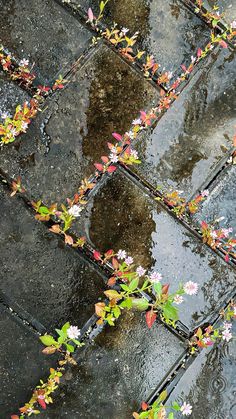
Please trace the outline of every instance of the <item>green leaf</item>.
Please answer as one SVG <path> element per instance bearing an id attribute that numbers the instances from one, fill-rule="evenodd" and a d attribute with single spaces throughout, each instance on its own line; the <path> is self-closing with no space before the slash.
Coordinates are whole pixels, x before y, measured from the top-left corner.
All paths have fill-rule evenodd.
<path id="1" fill-rule="evenodd" d="M 139 415 L 140 419 L 148 418 L 149 414 L 149 412 L 147 411 L 143 411 L 145 412 L 141 412 Z"/>
<path id="2" fill-rule="evenodd" d="M 67 330 L 69 329 L 70 325 L 69 321 L 68 323 L 67 321 L 63 326 L 61 330 L 63 330 L 61 331 L 67 335 Z"/>
<path id="3" fill-rule="evenodd" d="M 121 288 L 125 291 L 128 291 L 129 293 L 130 289 L 127 285 L 123 284 L 121 284 Z"/>
<path id="4" fill-rule="evenodd" d="M 137 287 L 139 282 L 139 278 L 135 278 L 130 282 L 129 287 L 131 291 L 134 291 Z"/>
<path id="5" fill-rule="evenodd" d="M 44 336 L 40 336 L 40 338 L 39 338 L 42 343 L 46 346 L 49 346 L 57 344 L 57 343 L 51 335 L 42 335 Z"/>
<path id="6" fill-rule="evenodd" d="M 168 394 L 166 390 L 165 390 L 159 395 L 158 399 L 159 403 L 161 400 L 161 402 L 165 400 L 166 399 Z"/>
<path id="7" fill-rule="evenodd" d="M 161 296 L 162 292 L 162 286 L 160 282 L 156 282 L 158 283 L 154 283 L 153 287 L 158 296 Z"/>
<path id="8" fill-rule="evenodd" d="M 178 315 L 178 309 L 172 305 L 168 300 L 167 302 L 163 307 L 163 312 L 164 316 L 168 319 L 174 320 L 174 321 L 178 320 L 179 316 Z"/>
<path id="9" fill-rule="evenodd" d="M 41 206 L 39 209 L 39 213 L 42 214 L 49 214 L 49 211 L 47 207 L 45 206 Z"/>
<path id="10" fill-rule="evenodd" d="M 170 412 L 168 416 L 168 419 L 174 419 L 174 415 L 173 412 Z"/>
<path id="11" fill-rule="evenodd" d="M 144 298 L 133 298 L 131 299 L 132 307 L 133 308 L 137 309 L 143 311 L 144 311 L 148 309 L 149 305 L 148 301 Z"/>
<path id="12" fill-rule="evenodd" d="M 172 404 L 172 408 L 177 411 L 181 410 L 180 409 L 180 407 L 178 403 L 177 402 L 173 402 Z"/>
<path id="13" fill-rule="evenodd" d="M 66 345 L 66 349 L 71 353 L 73 353 L 75 348 L 73 347 L 75 346 L 68 344 L 64 344 Z"/>
<path id="14" fill-rule="evenodd" d="M 104 9 L 105 5 L 104 1 L 101 1 L 100 4 L 100 11 L 102 12 Z"/>
<path id="15" fill-rule="evenodd" d="M 119 307 L 120 306 L 115 306 L 113 310 L 113 313 L 116 319 L 117 318 L 120 316 L 121 312 L 121 311 Z"/>

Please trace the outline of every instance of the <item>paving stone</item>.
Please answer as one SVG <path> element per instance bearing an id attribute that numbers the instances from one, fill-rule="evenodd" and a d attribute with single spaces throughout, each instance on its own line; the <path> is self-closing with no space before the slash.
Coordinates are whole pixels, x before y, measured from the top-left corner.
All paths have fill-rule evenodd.
<path id="1" fill-rule="evenodd" d="M 236 84 L 236 66 L 235 53 L 228 50 L 221 50 L 217 55 L 213 53 L 206 61 L 203 69 L 195 74 L 189 84 L 172 106 L 163 116 L 152 133 L 146 133 L 139 138 L 136 145 L 142 164 L 133 170 L 152 184 L 154 188 L 161 185 L 168 189 L 172 188 L 184 191 L 184 196 L 189 197 L 197 192 L 205 181 L 210 178 L 232 145 L 232 140 L 235 130 L 236 120 L 235 116 L 236 102 L 235 88 Z"/>
<path id="2" fill-rule="evenodd" d="M 80 326 L 94 313 L 94 305 L 105 289 L 104 280 L 98 273 L 82 260 L 80 256 L 71 249 L 63 247 L 60 239 L 48 232 L 45 226 L 35 220 L 33 215 L 29 213 L 20 199 L 9 198 L 1 188 L 0 202 L 2 214 L 1 220 L 0 245 L 1 284 L 0 288 L 46 327 L 49 331 L 53 331 L 55 327 L 69 321 Z"/>
<path id="3" fill-rule="evenodd" d="M 76 192 L 82 178 L 89 176 L 95 171 L 94 162 L 100 159 L 101 155 L 108 154 L 107 141 L 113 140 L 111 135 L 114 131 L 122 133 L 129 129 L 132 121 L 139 113 L 140 109 L 150 107 L 159 100 L 159 91 L 122 61 L 119 56 L 104 46 L 93 55 L 82 70 L 76 73 L 73 80 L 53 99 L 45 103 L 45 109 L 31 124 L 26 134 L 10 147 L 5 147 L 0 156 L 0 167 L 11 175 L 20 174 L 28 192 L 37 199 L 41 198 L 46 202 L 62 201 Z M 47 144 L 48 140 L 50 149 L 47 153 Z"/>
<path id="4" fill-rule="evenodd" d="M 181 403 L 185 400 L 193 406 L 191 418 L 196 419 L 202 418 L 211 419 L 234 419 L 236 416 L 236 407 L 235 398 L 236 380 L 235 376 L 236 346 L 235 339 L 233 339 L 227 344 L 216 345 L 213 349 L 203 350 L 186 372 L 171 395 L 170 400 L 168 400 L 168 405 L 172 401 L 177 401 Z M 236 332 L 236 327 L 234 321 L 232 330 L 234 337 Z M 182 415 L 175 413 L 176 418 L 180 418 Z"/>
<path id="5" fill-rule="evenodd" d="M 1 16 L 0 41 L 6 48 L 19 59 L 25 58 L 30 60 L 30 65 L 35 63 L 34 70 L 39 78 L 39 82 L 46 84 L 54 80 L 59 73 L 78 58 L 91 41 L 91 33 L 86 29 L 74 18 L 62 8 L 55 1 L 45 0 L 32 0 L 29 7 L 29 0 L 0 0 Z"/>
<path id="6" fill-rule="evenodd" d="M 72 374 L 67 378 L 71 381 L 66 381 L 59 396 L 54 405 L 45 412 L 48 419 L 65 418 L 96 418 L 123 419 L 130 418 L 134 410 L 139 408 L 141 403 L 157 386 L 184 352 L 183 343 L 163 326 L 157 323 L 149 330 L 145 323 L 144 316 L 139 313 L 124 313 L 116 326 L 105 329 L 96 339 L 94 343 L 83 351 L 77 368 L 72 370 Z"/>
<path id="7" fill-rule="evenodd" d="M 115 172 L 114 176 L 92 197 L 81 219 L 77 229 L 81 235 L 86 235 L 89 242 L 97 249 L 104 251 L 111 248 L 115 250 L 124 249 L 133 256 L 137 264 L 141 264 L 149 270 L 155 270 L 162 273 L 164 283 L 170 283 L 173 290 L 177 288 L 180 282 L 184 283 L 190 280 L 199 283 L 199 291 L 197 296 L 185 296 L 185 302 L 181 305 L 180 320 L 190 328 L 194 328 L 215 310 L 219 309 L 227 295 L 232 291 L 235 279 L 234 271 L 220 258 L 215 254 L 189 231 L 176 219 L 170 215 L 155 201 L 119 172 Z"/>
<path id="8" fill-rule="evenodd" d="M 5 112 L 9 113 L 12 117 L 14 114 L 16 106 L 20 104 L 22 105 L 25 101 L 29 101 L 30 99 L 29 95 L 16 84 L 10 81 L 9 80 L 4 73 L 0 71 L 0 119 L 2 123 L 1 116 L 1 114 Z"/>
<path id="9" fill-rule="evenodd" d="M 18 408 L 24 405 L 30 398 L 33 390 L 41 378 L 44 379 L 49 375 L 49 368 L 55 366 L 55 360 L 54 356 L 50 358 L 43 356 L 42 351 L 42 346 L 39 341 L 38 336 L 34 334 L 12 316 L 5 312 L 1 306 L 0 308 L 1 351 L 2 354 L 0 362 L 1 387 L 0 402 L 0 419 L 10 418 L 10 415 L 18 412 Z"/>
<path id="10" fill-rule="evenodd" d="M 228 23 L 234 22 L 233 21 L 235 18 L 236 20 L 236 4 L 234 0 L 218 0 L 217 3 L 213 0 L 204 0 L 203 3 L 206 8 L 211 11 L 213 10 L 213 7 L 216 3 L 218 7 L 219 5 L 219 11 L 221 15 L 223 12 L 223 20 L 224 20 Z"/>
<path id="11" fill-rule="evenodd" d="M 222 216 L 225 217 L 220 224 L 221 227 L 232 227 L 234 230 L 234 234 L 236 231 L 236 222 L 235 205 L 236 183 L 236 166 L 228 166 L 216 179 L 213 183 L 211 187 L 209 196 L 204 202 L 198 214 L 197 212 L 195 219 L 199 221 L 205 220 L 206 221 L 211 222 L 218 218 Z"/>
<path id="12" fill-rule="evenodd" d="M 184 63 L 189 63 L 190 57 L 196 53 L 198 47 L 203 47 L 208 41 L 210 35 L 210 31 L 205 24 L 185 7 L 181 1 L 175 0 L 161 1 L 163 0 L 110 0 L 105 9 L 104 18 L 104 23 L 110 27 L 114 21 L 121 27 L 125 27 L 129 29 L 131 35 L 137 31 L 140 33 L 138 43 L 139 49 L 144 50 L 153 55 L 156 61 L 161 65 L 161 69 L 164 69 L 178 73 L 182 71 L 180 65 Z M 99 2 L 95 0 L 77 0 L 86 11 L 90 6 L 94 10 L 94 14 L 97 15 Z"/>

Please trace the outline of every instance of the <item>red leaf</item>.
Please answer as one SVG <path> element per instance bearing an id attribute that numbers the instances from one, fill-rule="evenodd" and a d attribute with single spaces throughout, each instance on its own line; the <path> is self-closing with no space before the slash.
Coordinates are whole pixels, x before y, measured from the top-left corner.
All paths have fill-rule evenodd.
<path id="1" fill-rule="evenodd" d="M 228 48 L 228 47 L 227 43 L 223 40 L 219 41 L 220 46 L 224 48 Z"/>
<path id="2" fill-rule="evenodd" d="M 109 249 L 105 254 L 105 257 L 109 257 L 110 256 L 114 253 L 113 249 Z"/>
<path id="3" fill-rule="evenodd" d="M 229 254 L 226 254 L 224 258 L 225 261 L 228 262 L 229 262 Z"/>
<path id="4" fill-rule="evenodd" d="M 116 166 L 110 166 L 107 168 L 107 172 L 109 173 L 113 173 L 117 168 Z"/>
<path id="5" fill-rule="evenodd" d="M 142 402 L 141 405 L 142 410 L 145 411 L 148 409 L 148 404 L 146 402 Z"/>
<path id="6" fill-rule="evenodd" d="M 102 156 L 101 159 L 104 163 L 108 163 L 109 161 L 108 157 L 106 156 Z"/>
<path id="7" fill-rule="evenodd" d="M 40 405 L 42 408 L 43 409 L 45 410 L 46 408 L 46 404 L 44 398 L 43 398 L 39 396 L 37 400 Z"/>
<path id="8" fill-rule="evenodd" d="M 122 136 L 119 134 L 114 132 L 113 134 L 112 132 L 112 136 L 118 141 L 121 141 L 122 140 Z"/>
<path id="9" fill-rule="evenodd" d="M 93 250 L 93 256 L 95 260 L 101 260 L 101 253 L 100 252 L 95 250 L 94 252 Z"/>
<path id="10" fill-rule="evenodd" d="M 198 58 L 201 57 L 202 53 L 202 51 L 199 47 L 197 51 L 197 56 Z"/>
<path id="11" fill-rule="evenodd" d="M 103 165 L 99 163 L 95 163 L 94 165 L 97 170 L 102 171 L 103 171 Z"/>
<path id="12" fill-rule="evenodd" d="M 19 416 L 17 415 L 11 415 L 11 419 L 19 419 Z"/>
<path id="13" fill-rule="evenodd" d="M 169 286 L 169 284 L 166 284 L 162 286 L 162 294 L 168 294 Z"/>
<path id="14" fill-rule="evenodd" d="M 146 322 L 149 329 L 151 328 L 157 317 L 156 313 L 155 313 L 151 310 L 149 311 L 147 311 L 146 314 Z"/>

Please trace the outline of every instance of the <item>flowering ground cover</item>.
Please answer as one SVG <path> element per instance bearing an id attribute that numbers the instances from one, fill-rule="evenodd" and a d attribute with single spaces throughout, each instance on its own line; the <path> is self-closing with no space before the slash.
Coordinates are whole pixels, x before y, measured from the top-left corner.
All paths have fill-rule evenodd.
<path id="1" fill-rule="evenodd" d="M 2 339 L 0 373 L 3 383 L 0 399 L 0 419 L 22 419 L 39 415 L 46 418 L 157 419 L 186 417 L 215 419 L 235 417 L 234 389 L 235 327 L 236 310 L 235 291 L 235 205 L 235 58 L 236 17 L 234 3 L 196 0 L 133 0 L 129 1 L 47 0 L 11 0 L 1 2 L 0 52 L 0 200 L 1 212 L 0 247 L 1 282 L 0 289 L 0 327 Z"/>

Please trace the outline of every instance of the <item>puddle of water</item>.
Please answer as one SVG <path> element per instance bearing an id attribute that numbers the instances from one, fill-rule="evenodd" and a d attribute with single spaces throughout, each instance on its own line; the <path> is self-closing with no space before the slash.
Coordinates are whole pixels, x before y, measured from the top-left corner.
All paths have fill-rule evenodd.
<path id="1" fill-rule="evenodd" d="M 215 180 L 211 187 L 211 193 L 203 204 L 200 212 L 196 214 L 195 219 L 198 221 L 207 220 L 205 221 L 211 222 L 216 219 L 222 216 L 226 218 L 220 222 L 220 227 L 232 227 L 235 234 L 236 230 L 235 202 L 236 186 L 236 166 L 230 166 L 222 172 Z"/>
<path id="2" fill-rule="evenodd" d="M 236 415 L 235 390 L 236 386 L 235 370 L 234 370 L 236 358 L 236 344 L 234 339 L 227 344 L 221 344 L 211 349 L 202 351 L 183 376 L 176 388 L 173 392 L 168 403 L 172 401 L 176 401 L 182 404 L 185 400 L 193 406 L 193 410 L 191 418 L 196 419 L 202 418 L 211 419 L 234 419 Z M 233 334 L 235 337 L 236 329 L 235 322 L 233 325 Z M 177 419 L 183 416 L 179 414 L 176 414 Z"/>
<path id="3" fill-rule="evenodd" d="M 142 78 L 126 64 L 113 52 L 104 46 L 96 52 L 82 69 L 75 74 L 73 80 L 56 97 L 45 104 L 45 110 L 39 114 L 30 126 L 26 134 L 19 138 L 17 150 L 14 144 L 3 149 L 0 158 L 0 166 L 12 176 L 19 173 L 29 194 L 37 199 L 43 199 L 46 203 L 62 202 L 68 197 L 73 196 L 80 184 L 81 179 L 95 172 L 94 162 L 100 161 L 100 155 L 109 154 L 107 142 L 112 140 L 112 131 L 123 133 L 130 128 L 132 120 L 139 115 L 139 110 L 149 108 L 157 102 L 159 97 L 159 91 Z M 34 167 L 31 161 L 27 164 L 29 157 L 34 153 Z M 48 139 L 50 149 L 46 156 Z"/>
<path id="4" fill-rule="evenodd" d="M 126 419 L 131 417 L 133 411 L 139 408 L 140 404 L 155 388 L 168 372 L 184 351 L 183 345 L 177 338 L 161 325 L 157 323 L 149 330 L 145 323 L 144 317 L 139 313 L 125 312 L 114 327 L 108 327 L 98 336 L 93 344 L 85 349 L 79 359 L 78 368 L 71 370 L 70 380 L 64 382 L 59 396 L 54 405 L 48 408 L 45 417 L 49 419 L 60 417 Z"/>
<path id="5" fill-rule="evenodd" d="M 154 270 L 163 274 L 163 283 L 170 283 L 173 290 L 177 288 L 180 282 L 194 281 L 199 284 L 199 291 L 197 296 L 185 296 L 185 302 L 181 305 L 180 318 L 184 324 L 190 328 L 194 328 L 215 310 L 219 309 L 227 294 L 233 289 L 234 279 L 234 274 L 225 262 L 218 257 L 197 239 L 176 220 L 161 208 L 159 204 L 148 197 L 145 193 L 119 172 L 115 172 L 114 176 L 93 196 L 77 228 L 81 235 L 85 234 L 92 245 L 101 251 L 112 248 L 116 251 L 123 248 L 135 259 L 136 263 L 140 264 L 149 270 Z"/>
<path id="6" fill-rule="evenodd" d="M 33 215 L 29 214 L 22 201 L 8 197 L 1 189 L 0 199 L 2 212 L 1 223 L 1 249 L 0 254 L 1 274 L 1 283 L 0 288 L 41 323 L 51 332 L 57 327 L 63 325 L 67 320 L 81 327 L 94 312 L 94 305 L 103 293 L 105 286 L 103 278 L 93 269 L 81 259 L 79 255 L 64 246 L 61 240 L 50 234 L 42 224 L 33 219 Z"/>
<path id="7" fill-rule="evenodd" d="M 40 3 L 36 0 L 32 0 L 29 7 L 29 0 L 0 0 L 1 17 L 0 38 L 1 42 L 20 60 L 24 58 L 29 59 L 31 65 L 35 64 L 33 70 L 39 78 L 39 83 L 46 84 L 54 81 L 60 71 L 80 56 L 83 51 L 89 44 L 92 38 L 91 33 L 84 28 L 81 24 L 62 8 L 54 2 L 46 0 Z"/>
<path id="8" fill-rule="evenodd" d="M 182 190 L 185 197 L 189 197 L 196 193 L 204 182 L 211 176 L 219 163 L 224 157 L 227 151 L 231 147 L 236 124 L 235 111 L 236 106 L 235 95 L 236 68 L 235 53 L 228 50 L 221 50 L 217 56 L 213 54 L 205 63 L 204 68 L 195 75 L 189 84 L 172 106 L 161 119 L 151 134 L 147 133 L 139 138 L 136 145 L 142 164 L 132 170 L 149 181 L 155 187 L 162 185 L 168 189 L 172 188 Z"/>
<path id="9" fill-rule="evenodd" d="M 1 386 L 0 403 L 0 415 L 1 419 L 9 418 L 11 414 L 18 412 L 19 407 L 24 405 L 25 402 L 29 400 L 32 394 L 32 390 L 38 383 L 41 378 L 44 379 L 48 376 L 49 368 L 55 366 L 55 359 L 54 355 L 50 358 L 41 355 L 42 347 L 37 336 L 32 333 L 24 326 L 17 323 L 17 320 L 7 314 L 0 305 L 0 319 L 1 341 L 1 349 L 3 356 L 1 356 L 0 363 Z"/>

